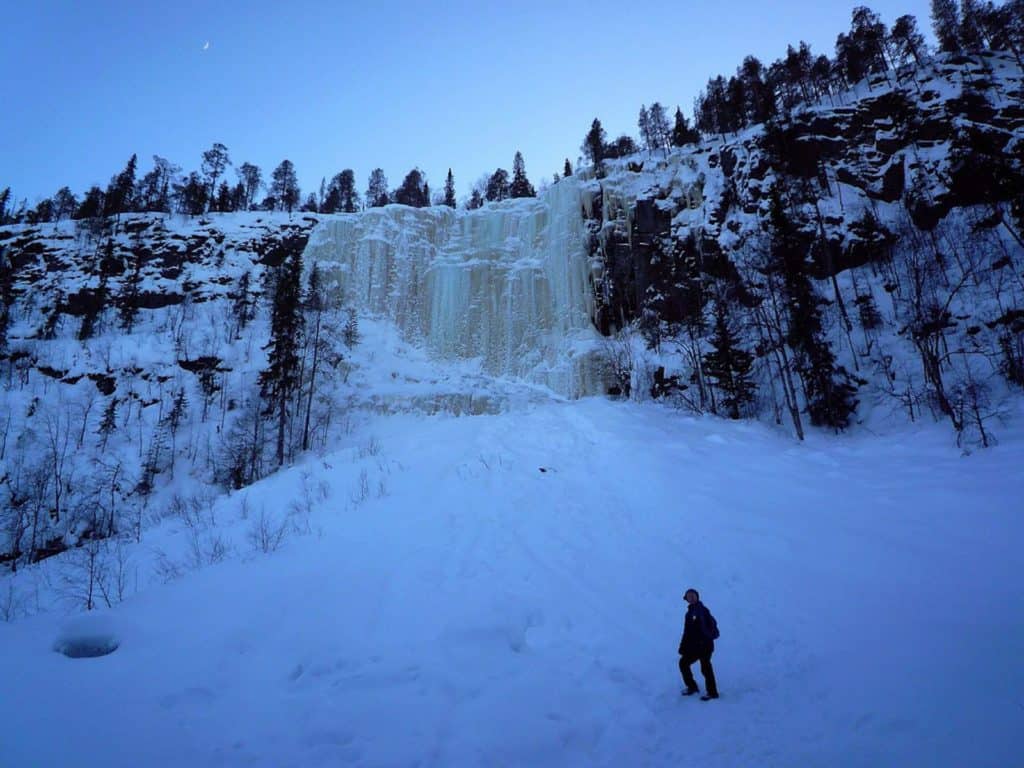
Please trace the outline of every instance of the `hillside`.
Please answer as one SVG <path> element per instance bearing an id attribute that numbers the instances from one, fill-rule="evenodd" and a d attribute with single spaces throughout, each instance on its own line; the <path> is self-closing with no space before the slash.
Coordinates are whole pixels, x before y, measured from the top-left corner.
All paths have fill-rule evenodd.
<path id="1" fill-rule="evenodd" d="M 643 335 L 645 350 L 622 345 L 613 359 L 624 392 L 636 388 L 683 402 L 689 408 L 731 415 L 723 402 L 735 398 L 733 376 L 743 375 L 751 388 L 732 415 L 768 417 L 800 434 L 808 424 L 835 428 L 934 417 L 949 422 L 963 447 L 988 444 L 1008 400 L 1017 397 L 1024 382 L 1024 295 L 1024 247 L 1020 190 L 1024 188 L 1024 76 L 1010 54 L 990 53 L 973 56 L 937 56 L 924 66 L 877 77 L 820 104 L 799 106 L 785 117 L 666 155 L 645 153 L 610 162 L 591 177 L 593 252 L 598 264 L 596 323 L 604 334 Z M 733 347 L 754 355 L 747 371 L 731 358 Z M 724 357 L 709 368 L 709 351 Z"/>
<path id="2" fill-rule="evenodd" d="M 4 681 L 4 765 L 190 766 L 485 765 L 580 766 L 667 765 L 1008 766 L 1019 756 L 1023 589 L 1018 573 L 1021 431 L 1006 435 L 1000 448 L 961 459 L 937 426 L 885 436 L 837 440 L 813 433 L 802 446 L 762 425 L 685 416 L 661 407 L 588 399 L 465 418 L 406 414 L 375 418 L 354 429 L 342 450 L 307 460 L 205 509 L 232 558 L 130 598 L 117 608 L 70 619 L 51 614 L 0 626 L 0 675 Z M 680 697 L 676 653 L 687 586 L 698 587 L 722 628 L 714 658 L 722 699 L 707 703 Z M 148 540 L 171 556 L 188 553 L 192 528 L 185 515 L 165 520 Z M 272 527 L 291 520 L 281 547 L 264 554 L 253 535 L 264 515 Z M 118 643 L 107 657 L 68 659 L 52 649 Z"/>

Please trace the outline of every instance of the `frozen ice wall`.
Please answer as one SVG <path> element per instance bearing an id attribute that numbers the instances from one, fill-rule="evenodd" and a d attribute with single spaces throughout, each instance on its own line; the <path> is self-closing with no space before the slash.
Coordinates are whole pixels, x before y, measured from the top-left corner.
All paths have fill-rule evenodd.
<path id="1" fill-rule="evenodd" d="M 475 211 L 455 211 L 443 206 L 417 209 L 394 205 L 336 217 L 322 223 L 313 234 L 305 254 L 307 262 L 318 261 L 328 281 L 334 279 L 347 302 L 393 321 L 405 338 L 425 344 L 432 355 L 445 359 L 479 359 L 485 371 L 540 383 L 563 395 L 573 397 L 602 392 L 597 335 L 591 324 L 592 294 L 582 210 L 584 193 L 572 177 L 559 181 L 538 198 L 503 201 Z"/>

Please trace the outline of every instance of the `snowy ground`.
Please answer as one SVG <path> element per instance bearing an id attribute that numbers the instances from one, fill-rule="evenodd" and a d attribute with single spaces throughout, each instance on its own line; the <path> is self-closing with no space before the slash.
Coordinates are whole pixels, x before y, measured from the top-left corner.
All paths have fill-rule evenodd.
<path id="1" fill-rule="evenodd" d="M 595 400 L 527 404 L 513 412 L 465 417 L 379 414 L 353 431 L 350 446 L 249 488 L 245 522 L 238 494 L 219 511 L 225 535 L 242 539 L 259 512 L 279 516 L 301 499 L 309 536 L 290 535 L 276 552 L 232 559 L 138 593 L 117 608 L 74 620 L 52 613 L 0 626 L 0 762 L 5 766 L 488 766 L 1007 766 L 1018 763 L 1024 715 L 1024 580 L 1020 576 L 1024 438 L 1005 433 L 1000 447 L 961 458 L 942 426 L 882 437 L 812 438 L 802 445 L 761 425 L 691 418 L 662 408 Z M 722 628 L 714 660 L 723 698 L 709 703 L 680 698 L 676 653 L 687 586 L 698 587 Z M 112 636 L 121 647 L 103 658 L 69 659 L 53 650 L 55 641 L 91 634 Z"/>

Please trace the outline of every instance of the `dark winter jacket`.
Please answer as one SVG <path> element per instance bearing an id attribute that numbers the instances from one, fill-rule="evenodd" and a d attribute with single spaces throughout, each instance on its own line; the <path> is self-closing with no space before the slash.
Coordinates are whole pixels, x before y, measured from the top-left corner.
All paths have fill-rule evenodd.
<path id="1" fill-rule="evenodd" d="M 713 652 L 714 644 L 709 610 L 702 603 L 698 601 L 688 607 L 685 619 L 684 630 L 679 647 L 679 654 L 692 654 L 701 655 Z"/>

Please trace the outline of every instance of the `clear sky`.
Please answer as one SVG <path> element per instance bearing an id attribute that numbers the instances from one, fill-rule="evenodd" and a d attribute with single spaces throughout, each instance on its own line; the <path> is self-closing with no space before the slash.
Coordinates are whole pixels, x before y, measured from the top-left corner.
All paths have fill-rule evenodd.
<path id="1" fill-rule="evenodd" d="M 453 169 L 460 199 L 483 173 L 510 166 L 516 149 L 522 150 L 533 183 L 560 170 L 567 156 L 575 166 L 581 140 L 595 115 L 612 138 L 623 131 L 635 135 L 638 107 L 656 100 L 690 114 L 694 98 L 710 76 L 733 73 L 745 55 L 754 54 L 767 63 L 785 53 L 787 44 L 807 40 L 815 51 L 832 54 L 836 34 L 847 30 L 854 1 L 649 0 L 645 2 L 457 0 L 439 3 L 253 2 L 64 2 L 37 0 L 6 4 L 0 24 L 0 184 L 31 203 L 67 184 L 79 196 L 91 183 L 105 186 L 133 152 L 139 155 L 140 173 L 149 169 L 156 153 L 189 170 L 199 170 L 202 152 L 216 141 L 226 145 L 235 166 L 247 160 L 263 167 L 265 178 L 284 157 L 294 162 L 305 194 L 345 167 L 353 168 L 362 191 L 371 168 L 383 167 L 393 188 L 414 165 L 425 171 L 433 190 L 441 189 L 448 167 Z M 889 24 L 901 13 L 915 13 L 924 32 L 929 29 L 928 0 L 879 0 L 869 5 Z"/>

